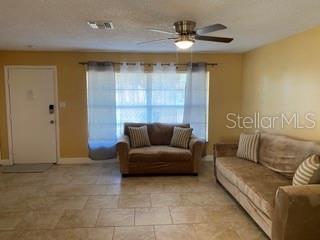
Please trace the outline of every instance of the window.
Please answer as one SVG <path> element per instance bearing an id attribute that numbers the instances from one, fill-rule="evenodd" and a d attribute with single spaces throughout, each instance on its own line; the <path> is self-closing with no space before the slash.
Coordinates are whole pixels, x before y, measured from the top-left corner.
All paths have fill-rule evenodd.
<path id="1" fill-rule="evenodd" d="M 185 73 L 181 73 L 167 74 L 154 72 L 150 73 L 144 73 L 139 76 L 139 80 L 133 82 L 132 79 L 136 79 L 136 73 L 123 73 L 117 72 L 115 73 L 116 91 L 116 104 L 117 126 L 117 134 L 118 136 L 122 134 L 124 122 L 152 122 L 175 123 L 180 123 L 183 121 L 183 117 L 185 97 L 185 89 L 187 74 Z M 128 76 L 123 77 L 122 74 L 127 74 Z M 126 81 L 127 78 L 132 80 L 130 81 Z"/>
<path id="2" fill-rule="evenodd" d="M 105 159 L 115 156 L 115 144 L 118 137 L 123 133 L 123 124 L 126 122 L 144 122 L 181 123 L 183 122 L 190 123 L 195 135 L 207 139 L 208 75 L 205 64 L 193 64 L 188 66 L 186 72 L 177 72 L 174 64 L 167 65 L 159 64 L 153 67 L 152 72 L 145 72 L 142 64 L 121 64 L 120 71 L 115 72 L 112 64 L 89 64 L 87 73 L 88 99 L 89 154 L 92 159 Z"/>

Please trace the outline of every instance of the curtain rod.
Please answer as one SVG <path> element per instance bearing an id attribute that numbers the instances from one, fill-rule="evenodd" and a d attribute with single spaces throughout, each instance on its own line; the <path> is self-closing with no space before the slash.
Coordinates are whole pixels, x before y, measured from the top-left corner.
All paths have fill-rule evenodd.
<path id="1" fill-rule="evenodd" d="M 134 62 L 121 62 L 103 61 L 90 61 L 88 62 L 79 62 L 79 64 L 84 65 L 88 65 L 89 63 L 100 64 L 107 64 L 120 65 L 124 63 L 128 64 L 129 65 L 136 65 L 136 63 Z M 191 64 L 198 64 L 203 63 L 207 65 L 205 66 L 216 66 L 219 64 L 217 63 L 211 63 L 199 62 L 195 62 Z M 154 66 L 157 64 L 155 63 L 140 63 L 141 65 Z M 176 66 L 188 66 L 190 63 L 181 64 L 177 63 L 173 64 Z M 170 65 L 170 63 L 161 63 L 161 65 Z"/>

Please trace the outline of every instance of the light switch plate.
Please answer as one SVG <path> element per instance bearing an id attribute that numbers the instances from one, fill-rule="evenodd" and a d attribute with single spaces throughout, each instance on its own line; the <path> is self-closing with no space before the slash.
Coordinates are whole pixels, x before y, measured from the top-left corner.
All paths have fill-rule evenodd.
<path id="1" fill-rule="evenodd" d="M 59 103 L 60 107 L 61 108 L 65 108 L 66 106 L 66 102 L 62 101 Z"/>

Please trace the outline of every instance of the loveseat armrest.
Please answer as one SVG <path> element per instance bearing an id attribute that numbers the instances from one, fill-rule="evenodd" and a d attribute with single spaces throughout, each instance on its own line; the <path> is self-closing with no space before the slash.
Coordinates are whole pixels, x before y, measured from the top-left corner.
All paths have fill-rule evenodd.
<path id="1" fill-rule="evenodd" d="M 126 135 L 122 135 L 118 140 L 116 145 L 117 153 L 119 161 L 120 166 L 120 170 L 122 174 L 128 174 L 129 160 L 130 141 L 128 136 Z"/>
<path id="2" fill-rule="evenodd" d="M 314 184 L 316 185 L 288 186 L 280 187 L 277 192 L 275 198 L 275 206 L 272 221 L 272 240 L 296 240 L 300 239 L 307 240 L 314 240 L 319 239 L 320 233 L 320 184 Z"/>
<path id="3" fill-rule="evenodd" d="M 203 139 L 199 138 L 194 135 L 192 135 L 189 142 L 189 148 L 191 151 L 198 150 L 204 146 L 205 142 Z"/>
<path id="4" fill-rule="evenodd" d="M 129 150 L 130 148 L 130 141 L 128 136 L 123 134 L 124 135 L 121 135 L 119 139 L 118 139 L 116 144 L 118 148 L 119 145 L 121 145 L 128 148 Z"/>
<path id="5" fill-rule="evenodd" d="M 193 164 L 193 173 L 196 174 L 198 173 L 198 166 L 202 156 L 204 145 L 205 147 L 205 142 L 204 140 L 199 138 L 194 135 L 192 135 L 190 139 L 189 146 L 189 148 L 192 154 Z"/>

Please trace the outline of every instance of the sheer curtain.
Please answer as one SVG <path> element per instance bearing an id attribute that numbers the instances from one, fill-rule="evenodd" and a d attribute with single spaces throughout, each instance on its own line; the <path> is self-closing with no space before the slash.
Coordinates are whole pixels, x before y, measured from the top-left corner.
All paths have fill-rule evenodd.
<path id="1" fill-rule="evenodd" d="M 147 116 L 147 87 L 148 87 L 146 74 L 144 72 L 144 67 L 139 63 L 131 64 L 124 63 L 120 65 L 120 72 L 116 73 L 116 106 L 117 132 L 116 130 L 117 136 L 121 135 L 123 131 L 123 124 L 126 122 L 146 122 Z"/>
<path id="2" fill-rule="evenodd" d="M 182 122 L 184 106 L 184 95 L 186 78 L 186 74 L 177 74 L 175 64 L 164 65 L 159 63 L 155 65 L 152 72 L 144 72 L 143 66 L 139 63 L 134 65 L 123 63 L 120 68 L 120 72 L 116 74 L 116 96 L 117 118 L 117 134 L 118 136 L 122 134 L 124 122 L 143 122 L 147 123 L 152 122 L 175 123 Z"/>
<path id="3" fill-rule="evenodd" d="M 116 72 L 114 70 L 112 64 L 98 64 L 88 63 L 88 115 L 89 137 L 89 151 L 91 159 L 106 159 L 116 157 L 115 144 L 117 139 L 123 132 L 123 126 L 125 122 L 136 122 L 189 123 L 194 130 L 194 134 L 205 139 L 207 138 L 207 77 L 206 64 L 198 64 L 188 65 L 187 71 L 177 73 L 175 64 L 163 64 L 157 63 L 150 72 L 145 72 L 143 65 L 139 63 L 133 64 L 124 63 L 120 65 L 120 71 Z"/>
<path id="4" fill-rule="evenodd" d="M 187 79 L 185 93 L 184 111 L 183 118 L 183 123 L 190 123 L 194 130 L 193 133 L 199 137 L 207 140 L 207 118 L 208 90 L 207 88 L 208 84 L 206 64 L 204 63 L 198 63 L 196 64 L 189 64 L 187 71 Z"/>
<path id="5" fill-rule="evenodd" d="M 186 75 L 185 73 L 177 73 L 176 66 L 172 63 L 169 65 L 165 65 L 158 63 L 154 66 L 152 73 L 149 74 L 149 88 L 150 88 L 149 92 L 151 100 L 149 102 L 149 111 L 148 111 L 150 115 L 147 120 L 149 122 L 176 123 L 181 123 L 183 116 L 184 106 Z"/>
<path id="6" fill-rule="evenodd" d="M 115 145 L 117 138 L 116 130 L 117 126 L 116 119 L 116 108 L 115 75 L 112 64 L 101 64 L 89 63 L 87 71 L 88 102 L 88 131 L 89 157 L 95 160 L 113 158 L 116 156 Z"/>

